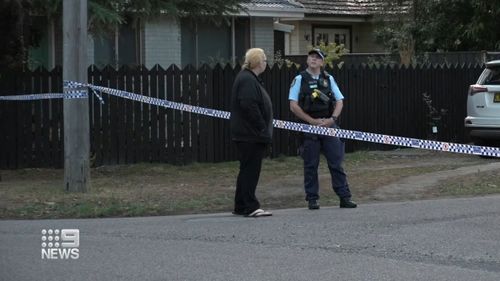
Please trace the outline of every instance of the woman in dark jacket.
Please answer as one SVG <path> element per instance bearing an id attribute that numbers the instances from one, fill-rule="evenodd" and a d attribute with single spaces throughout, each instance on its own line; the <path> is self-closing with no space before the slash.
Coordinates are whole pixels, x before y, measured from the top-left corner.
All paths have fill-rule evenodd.
<path id="1" fill-rule="evenodd" d="M 266 69 L 267 65 L 266 55 L 262 49 L 258 48 L 252 48 L 247 51 L 242 71 L 236 77 L 232 88 L 231 111 L 230 123 L 231 133 L 231 137 L 237 148 L 240 167 L 236 186 L 234 214 L 252 217 L 269 216 L 273 213 L 260 209 L 260 204 L 256 197 L 255 193 L 260 174 L 262 161 L 267 147 L 271 143 L 273 126 L 272 122 L 273 118 L 271 99 L 262 84 L 262 80 L 258 76 Z"/>

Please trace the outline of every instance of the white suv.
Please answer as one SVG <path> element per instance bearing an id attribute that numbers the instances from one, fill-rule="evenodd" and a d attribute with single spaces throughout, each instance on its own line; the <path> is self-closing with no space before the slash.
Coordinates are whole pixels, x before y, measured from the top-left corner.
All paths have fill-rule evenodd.
<path id="1" fill-rule="evenodd" d="M 498 146 L 500 143 L 500 60 L 497 60 L 486 63 L 486 67 L 475 84 L 470 86 L 467 99 L 467 116 L 465 119 L 465 126 L 475 144 L 479 145 Z"/>

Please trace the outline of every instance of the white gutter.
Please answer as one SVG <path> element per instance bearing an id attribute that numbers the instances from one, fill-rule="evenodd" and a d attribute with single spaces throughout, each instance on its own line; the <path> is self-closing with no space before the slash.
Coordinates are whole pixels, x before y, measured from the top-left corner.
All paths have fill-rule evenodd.
<path id="1" fill-rule="evenodd" d="M 283 17 L 290 18 L 294 18 L 295 20 L 304 18 L 305 9 L 301 8 L 285 8 L 258 6 L 253 6 L 251 7 L 247 7 L 247 11 L 241 11 L 234 16 L 241 16 L 264 17 L 275 17 L 279 18 Z"/>
<path id="2" fill-rule="evenodd" d="M 274 30 L 281 31 L 286 33 L 290 33 L 294 30 L 295 26 L 293 25 L 285 24 L 278 22 L 274 22 L 273 24 Z"/>
<path id="3" fill-rule="evenodd" d="M 365 16 L 355 16 L 351 17 L 343 16 L 324 16 L 319 17 L 304 17 L 301 19 L 309 21 L 326 22 L 350 22 L 354 23 L 367 22 L 370 20 Z M 281 19 L 280 17 L 280 21 L 294 21 L 297 19 L 291 18 L 286 18 L 282 17 Z"/>
<path id="4" fill-rule="evenodd" d="M 240 12 L 237 14 L 235 14 L 235 16 L 252 17 L 257 17 L 278 18 L 285 17 L 288 18 L 294 18 L 295 20 L 304 18 L 304 12 L 302 11 L 282 11 L 284 10 L 273 11 L 269 9 L 265 9 L 267 10 L 249 10 L 246 12 Z"/>

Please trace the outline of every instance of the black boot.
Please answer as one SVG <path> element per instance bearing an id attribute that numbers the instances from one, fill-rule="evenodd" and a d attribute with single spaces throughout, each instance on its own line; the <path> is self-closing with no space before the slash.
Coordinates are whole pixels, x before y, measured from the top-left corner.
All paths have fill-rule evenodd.
<path id="1" fill-rule="evenodd" d="M 356 208 L 357 206 L 357 204 L 349 199 L 341 199 L 340 202 L 340 208 Z"/>
<path id="2" fill-rule="evenodd" d="M 311 210 L 315 210 L 320 208 L 319 203 L 318 204 L 317 200 L 313 199 L 311 200 L 309 200 L 308 203 L 308 208 Z"/>

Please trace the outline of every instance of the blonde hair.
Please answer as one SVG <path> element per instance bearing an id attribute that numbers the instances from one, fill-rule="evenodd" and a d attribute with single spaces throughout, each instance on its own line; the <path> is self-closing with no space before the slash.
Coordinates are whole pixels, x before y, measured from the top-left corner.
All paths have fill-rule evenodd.
<path id="1" fill-rule="evenodd" d="M 260 63 L 264 61 L 265 55 L 264 50 L 260 48 L 252 48 L 248 50 L 247 51 L 245 55 L 245 59 L 244 63 L 242 67 L 246 69 L 251 69 L 249 70 L 256 68 Z"/>

